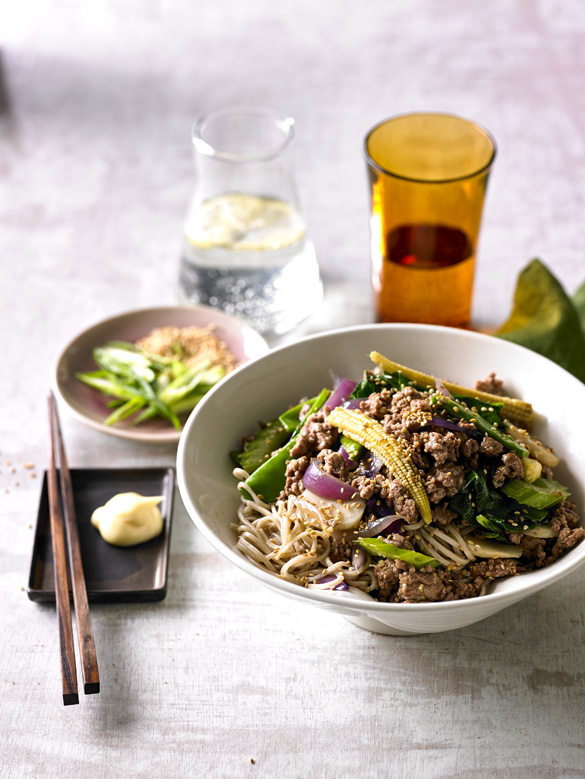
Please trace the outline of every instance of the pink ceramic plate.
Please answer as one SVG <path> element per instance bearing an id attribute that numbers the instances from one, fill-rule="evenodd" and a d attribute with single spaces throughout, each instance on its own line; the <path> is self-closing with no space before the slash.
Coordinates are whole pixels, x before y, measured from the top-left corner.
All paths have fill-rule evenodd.
<path id="1" fill-rule="evenodd" d="M 97 391 L 85 385 L 74 377 L 77 372 L 97 370 L 91 354 L 93 349 L 111 340 L 119 340 L 133 342 L 146 335 L 156 328 L 172 325 L 180 327 L 197 326 L 204 327 L 211 323 L 216 325 L 215 334 L 226 343 L 237 358 L 239 364 L 263 355 L 268 351 L 268 345 L 258 333 L 239 320 L 206 306 L 186 307 L 159 307 L 131 311 L 105 320 L 87 329 L 75 337 L 65 348 L 57 360 L 54 376 L 54 391 L 80 421 L 93 429 L 119 437 L 150 443 L 173 443 L 179 440 L 180 434 L 167 420 L 158 419 L 135 426 L 129 419 L 112 426 L 103 425 L 103 420 L 108 416 L 107 399 Z"/>

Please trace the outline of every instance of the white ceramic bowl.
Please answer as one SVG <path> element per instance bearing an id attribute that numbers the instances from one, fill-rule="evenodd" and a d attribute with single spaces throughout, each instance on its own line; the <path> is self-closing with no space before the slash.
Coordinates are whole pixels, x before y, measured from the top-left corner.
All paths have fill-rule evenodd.
<path id="1" fill-rule="evenodd" d="M 427 604 L 381 603 L 347 593 L 310 590 L 282 580 L 254 565 L 236 549 L 236 535 L 229 525 L 234 521 L 239 500 L 228 451 L 239 447 L 241 438 L 255 429 L 258 420 L 270 420 L 304 396 L 316 395 L 322 387 L 331 385 L 330 369 L 345 377 L 359 379 L 364 369 L 373 367 L 367 355 L 374 349 L 400 363 L 469 386 L 492 371 L 505 380 L 506 393 L 529 400 L 539 413 L 534 427 L 537 436 L 554 448 L 563 461 L 555 473 L 570 488 L 573 500 L 583 509 L 584 489 L 577 479 L 585 470 L 585 415 L 574 410 L 585 408 L 585 385 L 552 362 L 524 348 L 499 339 L 467 331 L 421 325 L 396 324 L 355 327 L 321 334 L 273 351 L 235 371 L 203 400 L 187 421 L 179 444 L 177 464 L 179 489 L 188 512 L 202 533 L 221 554 L 272 590 L 290 598 L 344 615 L 359 627 L 391 635 L 439 632 L 459 628 L 479 621 L 563 578 L 585 562 L 585 542 L 548 567 L 525 575 L 495 582 L 489 595 L 468 600 Z"/>
<path id="2" fill-rule="evenodd" d="M 215 327 L 214 334 L 225 342 L 235 356 L 239 364 L 262 355 L 268 351 L 268 345 L 260 335 L 241 320 L 209 307 L 196 305 L 156 307 L 129 311 L 101 321 L 84 330 L 68 343 L 58 357 L 54 369 L 53 388 L 56 395 L 66 404 L 77 419 L 84 424 L 103 433 L 144 443 L 178 443 L 180 434 L 167 419 L 157 419 L 134 426 L 131 420 L 125 420 L 115 425 L 107 426 L 103 422 L 110 412 L 107 406 L 107 400 L 101 393 L 79 381 L 74 375 L 78 372 L 97 370 L 92 355 L 93 349 L 111 340 L 134 342 L 150 333 L 153 329 L 167 326 L 188 327 L 193 326 L 204 327 L 213 323 Z"/>

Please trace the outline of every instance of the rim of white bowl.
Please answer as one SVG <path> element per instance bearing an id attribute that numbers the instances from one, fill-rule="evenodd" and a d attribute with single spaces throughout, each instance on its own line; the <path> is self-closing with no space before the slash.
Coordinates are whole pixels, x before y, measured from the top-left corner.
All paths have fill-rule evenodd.
<path id="1" fill-rule="evenodd" d="M 310 589 L 280 579 L 272 573 L 265 571 L 246 558 L 236 549 L 224 543 L 212 532 L 190 499 L 184 467 L 184 452 L 189 432 L 199 415 L 205 413 L 205 405 L 223 388 L 219 385 L 211 390 L 190 415 L 182 431 L 177 454 L 176 466 L 179 491 L 187 512 L 195 525 L 216 550 L 242 570 L 248 573 L 266 585 L 294 597 L 321 604 L 358 612 L 403 613 L 412 611 L 419 614 L 429 611 L 473 610 L 481 603 L 499 603 L 503 605 L 510 600 L 516 601 L 531 594 L 535 594 L 551 583 L 559 581 L 585 563 L 585 539 L 581 554 L 577 557 L 568 554 L 549 566 L 524 574 L 519 574 L 515 580 L 518 584 L 513 591 L 487 593 L 481 597 L 443 602 L 413 603 L 389 603 L 348 597 L 343 593 Z M 487 342 L 492 341 L 493 336 L 471 331 L 440 326 L 409 323 L 359 325 L 334 329 L 311 335 L 289 344 L 275 348 L 266 354 L 237 368 L 224 382 L 232 380 L 241 372 L 251 368 L 258 362 L 272 359 L 274 354 L 308 342 L 327 338 L 335 335 L 371 329 L 397 330 L 444 331 L 462 338 Z M 521 354 L 530 353 L 531 358 L 542 362 L 543 368 L 552 366 L 563 374 L 565 379 L 585 393 L 585 385 L 562 367 L 543 356 L 525 347 L 503 339 L 504 348 Z M 536 574 L 539 578 L 531 584 L 529 577 Z"/>

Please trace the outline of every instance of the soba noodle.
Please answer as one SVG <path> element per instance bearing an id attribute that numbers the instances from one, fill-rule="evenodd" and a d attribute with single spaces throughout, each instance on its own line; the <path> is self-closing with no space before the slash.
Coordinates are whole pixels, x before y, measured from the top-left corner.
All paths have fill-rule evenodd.
<path id="1" fill-rule="evenodd" d="M 238 534 L 237 548 L 249 559 L 258 566 L 278 575 L 281 579 L 314 589 L 333 589 L 342 583 L 368 593 L 377 588 L 378 583 L 367 553 L 361 567 L 356 570 L 349 561 L 332 561 L 330 557 L 331 539 L 335 531 L 326 524 L 320 509 L 302 498 L 292 495 L 273 504 L 265 503 L 245 484 L 245 491 L 252 497 L 247 497 L 240 491 L 241 501 L 238 511 L 238 524 L 232 525 Z M 404 526 L 405 538 L 414 541 L 429 556 L 451 570 L 460 570 L 477 559 L 463 536 L 472 529 L 452 522 L 444 531 L 433 524 L 425 526 L 422 520 L 414 524 Z M 239 480 L 238 489 L 242 488 L 248 475 L 243 469 L 234 469 L 234 476 Z M 328 581 L 320 583 L 326 576 Z"/>

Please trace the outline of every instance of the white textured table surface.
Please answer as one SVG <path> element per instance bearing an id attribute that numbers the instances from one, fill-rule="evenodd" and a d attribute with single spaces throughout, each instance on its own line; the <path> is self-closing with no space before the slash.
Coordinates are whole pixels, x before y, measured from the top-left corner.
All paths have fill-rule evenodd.
<path id="1" fill-rule="evenodd" d="M 174 517 L 168 597 L 160 604 L 92 608 L 103 691 L 65 709 L 60 701 L 55 609 L 28 602 L 26 586 L 40 482 L 21 466 L 31 461 L 39 478 L 45 463 L 45 397 L 52 363 L 60 347 L 82 327 L 121 310 L 174 301 L 181 223 L 192 182 L 189 125 L 203 111 L 235 102 L 268 104 L 297 117 L 297 178 L 326 284 L 325 307 L 301 332 L 369 321 L 367 201 L 361 146 L 364 131 L 384 116 L 411 110 L 445 110 L 473 118 L 489 127 L 500 145 L 484 215 L 474 319 L 479 326 L 496 325 L 507 313 L 517 272 L 532 256 L 540 255 L 572 292 L 585 274 L 585 5 L 551 0 L 415 1 L 243 1 L 41 1 L 6 5 L 0 32 L 0 305 L 3 401 L 0 410 L 1 595 L 0 606 L 0 775 L 8 777 L 387 777 L 585 777 L 584 717 L 585 572 L 578 573 L 541 595 L 466 630 L 414 638 L 386 638 L 361 631 L 336 617 L 274 599 L 219 557 L 195 530 L 178 500 Z M 174 448 L 137 446 L 84 428 L 62 413 L 71 466 L 173 464 Z"/>

